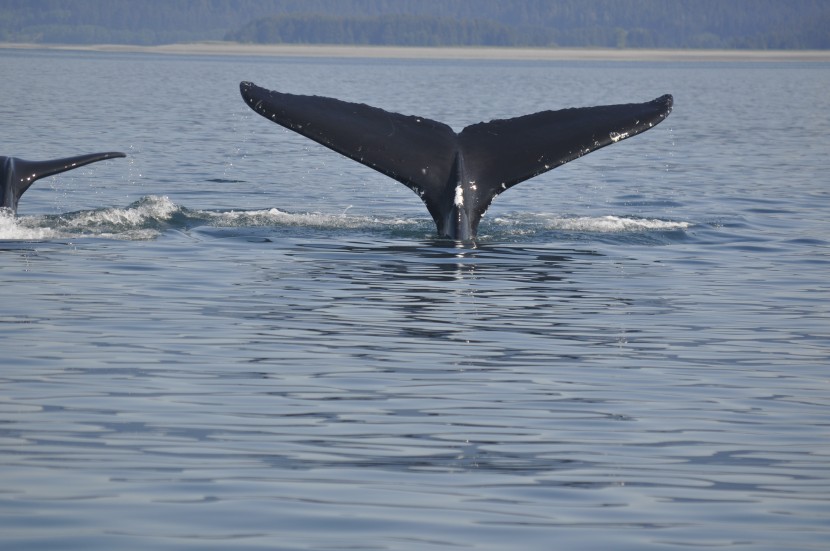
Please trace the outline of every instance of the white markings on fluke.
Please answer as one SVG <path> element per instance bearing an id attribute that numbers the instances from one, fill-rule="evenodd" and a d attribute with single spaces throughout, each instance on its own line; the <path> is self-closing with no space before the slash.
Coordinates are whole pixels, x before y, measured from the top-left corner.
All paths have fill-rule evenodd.
<path id="1" fill-rule="evenodd" d="M 463 189 L 460 183 L 455 190 L 455 194 L 454 203 L 456 207 L 463 207 L 464 204 Z"/>

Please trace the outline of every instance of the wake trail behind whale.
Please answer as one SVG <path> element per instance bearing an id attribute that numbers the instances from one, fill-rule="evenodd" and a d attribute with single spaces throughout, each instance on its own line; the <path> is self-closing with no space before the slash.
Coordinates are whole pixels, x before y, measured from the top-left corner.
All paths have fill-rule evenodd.
<path id="1" fill-rule="evenodd" d="M 147 196 L 125 207 L 113 207 L 54 215 L 31 215 L 15 217 L 11 212 L 0 212 L 0 240 L 42 240 L 76 238 L 102 238 L 128 240 L 152 240 L 168 230 L 186 231 L 203 226 L 218 228 L 270 228 L 289 231 L 294 228 L 302 228 L 338 232 L 392 232 L 427 237 L 434 233 L 431 219 L 424 216 L 385 216 L 350 215 L 347 211 L 337 214 L 314 212 L 287 212 L 274 207 L 261 209 L 220 211 L 192 209 L 176 204 L 166 196 Z M 481 237 L 487 239 L 513 238 L 517 236 L 532 236 L 540 233 L 559 232 L 590 234 L 620 234 L 683 231 L 692 226 L 689 222 L 612 215 L 594 216 L 577 216 L 523 212 L 500 215 L 483 224 Z"/>

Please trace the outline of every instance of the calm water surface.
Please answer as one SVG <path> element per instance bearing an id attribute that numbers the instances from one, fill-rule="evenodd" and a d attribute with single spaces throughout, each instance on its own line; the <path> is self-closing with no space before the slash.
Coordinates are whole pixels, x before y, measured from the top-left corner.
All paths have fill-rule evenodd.
<path id="1" fill-rule="evenodd" d="M 825 549 L 830 536 L 830 256 L 829 187 L 830 67 L 826 64 L 721 64 L 408 61 L 193 57 L 2 50 L 2 154 L 37 159 L 115 149 L 129 154 L 39 182 L 23 197 L 18 218 L 0 215 L 0 549 L 203 549 Z M 670 91 L 676 111 L 659 127 L 523 184 L 498 198 L 485 217 L 476 247 L 436 240 L 428 213 L 414 194 L 399 184 L 269 123 L 245 107 L 237 91 L 241 79 L 289 92 L 329 95 L 444 121 L 458 129 L 473 122 L 568 106 L 645 101 Z"/>

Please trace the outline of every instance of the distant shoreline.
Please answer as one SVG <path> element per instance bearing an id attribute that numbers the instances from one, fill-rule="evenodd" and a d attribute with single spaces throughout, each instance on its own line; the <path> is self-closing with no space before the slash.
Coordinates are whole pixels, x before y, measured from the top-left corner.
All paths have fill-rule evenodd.
<path id="1" fill-rule="evenodd" d="M 732 62 L 736 61 L 749 62 L 830 62 L 830 50 L 750 50 L 660 49 L 560 48 L 454 47 L 414 47 L 346 45 L 268 44 L 243 44 L 231 42 L 199 42 L 150 46 L 107 44 L 87 45 L 73 45 L 18 43 L 0 43 L 0 49 L 12 49 L 147 53 L 181 55 L 273 56 L 278 57 L 312 57 L 401 59 L 516 60 L 560 61 L 609 61 Z"/>

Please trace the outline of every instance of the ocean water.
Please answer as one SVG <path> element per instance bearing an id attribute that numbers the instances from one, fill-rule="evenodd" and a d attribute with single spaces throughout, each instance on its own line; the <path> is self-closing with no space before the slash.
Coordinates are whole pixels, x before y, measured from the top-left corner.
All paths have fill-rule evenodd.
<path id="1" fill-rule="evenodd" d="M 830 538 L 830 175 L 830 64 L 444 61 L 215 57 L 1 50 L 2 154 L 37 160 L 113 149 L 129 154 L 37 182 L 22 198 L 18 217 L 0 215 L 0 548 L 9 550 L 268 549 L 346 550 L 515 549 L 825 549 Z M 676 109 L 660 126 L 524 183 L 495 199 L 474 247 L 437 239 L 428 212 L 411 190 L 258 117 L 239 98 L 241 79 L 286 92 L 327 95 L 444 121 L 458 130 L 473 122 L 571 106 L 644 101 L 673 92 Z"/>

